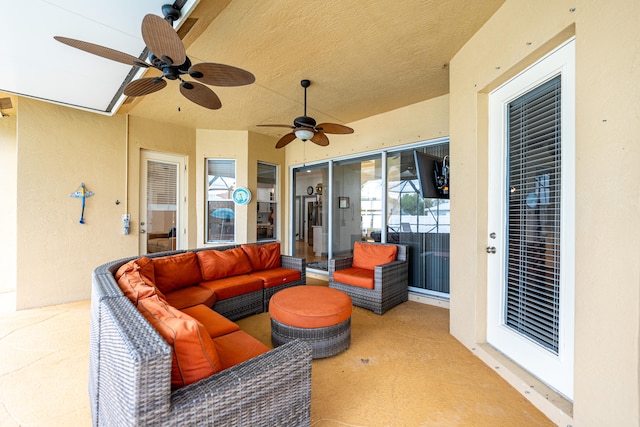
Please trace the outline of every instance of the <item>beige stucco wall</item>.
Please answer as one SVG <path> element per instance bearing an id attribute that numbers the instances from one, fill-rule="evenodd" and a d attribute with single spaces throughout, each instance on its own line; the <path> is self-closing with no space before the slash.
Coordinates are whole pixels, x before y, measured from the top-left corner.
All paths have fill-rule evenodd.
<path id="1" fill-rule="evenodd" d="M 16 116 L 4 117 L 0 120 L 0 187 L 2 191 L 0 199 L 0 228 L 2 232 L 2 244 L 0 250 L 0 269 L 3 273 L 0 280 L 0 293 L 15 291 L 16 275 L 16 212 L 15 208 L 17 193 L 16 175 L 17 161 L 16 152 L 17 148 L 16 141 Z"/>
<path id="2" fill-rule="evenodd" d="M 17 218 L 16 305 L 18 309 L 49 305 L 90 298 L 91 271 L 98 265 L 110 260 L 138 254 L 139 222 L 138 190 L 139 184 L 139 151 L 143 148 L 192 156 L 195 152 L 195 131 L 119 115 L 111 117 L 77 110 L 33 100 L 21 98 L 17 131 L 17 202 L 14 206 Z M 96 194 L 86 200 L 85 224 L 79 224 L 81 200 L 69 197 L 83 183 Z M 132 227 L 130 235 L 123 235 L 121 216 L 127 210 L 131 213 Z M 195 228 L 195 212 L 189 224 Z M 195 230 L 188 233 L 195 241 Z M 191 201 L 196 197 L 190 190 Z"/>
<path id="3" fill-rule="evenodd" d="M 450 94 L 452 181 L 451 204 L 451 333 L 467 346 L 473 348 L 486 341 L 486 254 L 483 249 L 487 244 L 487 93 L 575 33 L 576 43 L 576 193 L 575 350 L 573 420 L 575 426 L 639 425 L 639 381 L 640 269 L 640 145 L 640 117 L 637 97 L 640 89 L 639 25 L 640 3 L 634 0 L 611 2 L 577 1 L 572 2 L 508 0 L 494 16 L 459 52 L 451 62 Z"/>
<path id="4" fill-rule="evenodd" d="M 112 118 L 22 98 L 19 105 L 17 189 L 17 277 L 16 302 L 19 309 L 89 298 L 90 292 L 90 278 L 93 267 L 126 252 L 120 225 L 121 208 L 114 203 L 117 199 L 122 200 L 124 187 L 124 147 L 123 143 L 124 117 Z M 81 201 L 68 195 L 77 190 L 82 182 L 96 195 L 87 199 L 84 218 L 87 224 L 80 224 Z"/>

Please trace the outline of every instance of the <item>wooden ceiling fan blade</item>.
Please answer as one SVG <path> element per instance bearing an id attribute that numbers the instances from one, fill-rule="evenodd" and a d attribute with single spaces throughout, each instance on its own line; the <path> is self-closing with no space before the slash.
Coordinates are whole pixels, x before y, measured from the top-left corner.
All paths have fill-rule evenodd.
<path id="1" fill-rule="evenodd" d="M 140 59 L 133 56 L 114 49 L 79 40 L 60 36 L 54 36 L 54 39 L 62 43 L 80 50 L 114 61 L 123 63 L 132 66 L 147 67 L 150 66 Z"/>
<path id="2" fill-rule="evenodd" d="M 255 126 L 262 127 L 283 127 L 293 129 L 294 127 L 290 125 L 280 124 L 260 124 Z"/>
<path id="3" fill-rule="evenodd" d="M 276 145 L 276 148 L 281 148 L 283 147 L 295 139 L 296 139 L 296 134 L 292 132 L 287 134 L 281 138 L 280 139 Z"/>
<path id="4" fill-rule="evenodd" d="M 142 34 L 145 44 L 154 55 L 167 64 L 181 66 L 186 60 L 186 51 L 183 43 L 177 33 L 169 23 L 157 15 L 149 14 L 144 17 L 142 24 Z"/>
<path id="5" fill-rule="evenodd" d="M 189 100 L 203 107 L 214 110 L 221 108 L 222 105 L 220 100 L 216 94 L 208 87 L 196 82 L 188 81 L 183 81 L 180 86 L 180 92 Z"/>
<path id="6" fill-rule="evenodd" d="M 291 142 L 296 139 L 296 135 L 292 132 L 287 134 L 280 138 L 275 147 L 275 148 L 279 149 L 284 147 Z"/>
<path id="7" fill-rule="evenodd" d="M 135 80 L 129 83 L 125 88 L 123 93 L 128 96 L 134 97 L 147 95 L 158 91 L 166 87 L 167 83 L 166 81 L 160 78 L 156 77 L 150 78 L 143 78 Z"/>
<path id="8" fill-rule="evenodd" d="M 321 129 L 323 132 L 331 134 L 350 134 L 355 131 L 351 128 L 343 125 L 332 123 L 322 123 L 318 125 L 317 124 L 316 128 Z"/>
<path id="9" fill-rule="evenodd" d="M 214 63 L 200 63 L 192 66 L 189 70 L 190 76 L 202 83 L 215 86 L 228 87 L 241 86 L 251 84 L 255 82 L 255 76 L 251 73 L 245 70 L 235 67 L 227 65 Z"/>
<path id="10" fill-rule="evenodd" d="M 323 132 L 319 131 L 315 133 L 315 134 L 310 140 L 316 144 L 321 146 L 325 146 L 329 145 L 329 139 Z"/>

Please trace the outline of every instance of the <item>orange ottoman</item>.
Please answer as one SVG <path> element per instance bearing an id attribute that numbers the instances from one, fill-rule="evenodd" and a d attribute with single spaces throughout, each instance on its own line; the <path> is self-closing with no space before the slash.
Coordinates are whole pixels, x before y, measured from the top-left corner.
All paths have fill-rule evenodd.
<path id="1" fill-rule="evenodd" d="M 314 359 L 332 356 L 348 348 L 350 344 L 352 303 L 351 298 L 342 291 L 322 286 L 296 286 L 279 291 L 271 299 L 269 305 L 269 311 L 271 319 L 272 342 L 275 347 L 293 340 L 298 339 L 308 342 L 312 347 L 312 355 Z"/>

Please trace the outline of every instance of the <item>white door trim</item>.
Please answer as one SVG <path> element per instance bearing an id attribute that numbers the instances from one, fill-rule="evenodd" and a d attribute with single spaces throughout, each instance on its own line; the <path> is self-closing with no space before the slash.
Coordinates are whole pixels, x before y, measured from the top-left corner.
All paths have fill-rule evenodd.
<path id="1" fill-rule="evenodd" d="M 495 239 L 487 238 L 488 246 L 496 247 L 496 253 L 487 256 L 488 287 L 487 314 L 487 342 L 569 399 L 573 398 L 575 255 L 575 55 L 575 41 L 571 40 L 558 48 L 520 74 L 491 93 L 489 97 L 489 191 L 488 232 L 497 234 Z M 505 253 L 505 193 L 506 118 L 505 111 L 508 103 L 542 83 L 561 74 L 561 130 L 562 134 L 561 151 L 561 231 L 559 347 L 558 354 L 554 354 L 504 325 Z"/>

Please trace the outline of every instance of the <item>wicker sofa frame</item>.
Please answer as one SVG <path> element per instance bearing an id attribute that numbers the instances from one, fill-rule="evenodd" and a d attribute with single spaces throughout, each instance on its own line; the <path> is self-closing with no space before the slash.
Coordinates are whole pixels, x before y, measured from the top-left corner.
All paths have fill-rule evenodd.
<path id="1" fill-rule="evenodd" d="M 377 314 L 381 315 L 391 308 L 408 300 L 408 249 L 406 245 L 392 244 L 384 244 L 398 247 L 396 260 L 390 263 L 374 267 L 374 289 L 368 289 L 350 285 L 333 280 L 335 271 L 350 268 L 354 257 L 341 257 L 330 259 L 328 264 L 329 274 L 329 287 L 343 291 L 351 297 L 354 305 L 370 310 Z M 384 245 L 380 243 L 372 243 L 370 244 Z"/>
<path id="2" fill-rule="evenodd" d="M 89 396 L 94 426 L 306 426 L 310 423 L 311 377 L 311 346 L 300 340 L 293 341 L 188 386 L 172 391 L 170 382 L 172 359 L 172 351 L 170 347 L 121 291 L 113 275 L 121 265 L 138 257 L 133 257 L 107 263 L 96 268 L 92 275 L 92 286 L 89 373 Z M 161 256 L 186 251 L 172 251 L 148 256 Z"/>

